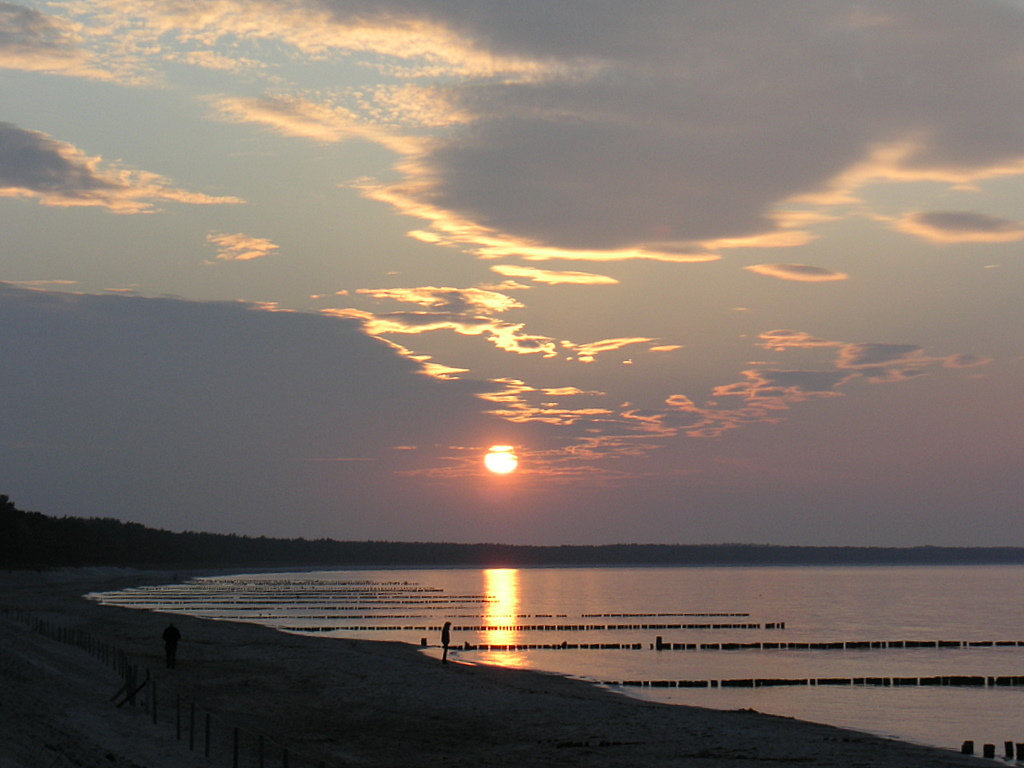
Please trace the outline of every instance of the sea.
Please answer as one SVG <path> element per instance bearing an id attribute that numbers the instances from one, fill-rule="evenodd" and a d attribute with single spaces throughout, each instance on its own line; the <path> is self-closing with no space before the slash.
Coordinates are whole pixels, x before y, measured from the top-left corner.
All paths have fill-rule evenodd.
<path id="1" fill-rule="evenodd" d="M 226 575 L 89 595 L 101 603 L 215 619 L 254 622 L 297 634 L 404 642 L 439 657 L 441 625 L 451 621 L 451 661 L 539 670 L 578 678 L 642 699 L 727 710 L 746 709 L 844 727 L 901 740 L 959 751 L 964 741 L 973 741 L 978 755 L 990 743 L 1002 757 L 1005 743 L 1024 743 L 1024 566 L 972 566 L 618 567 L 344 570 Z"/>

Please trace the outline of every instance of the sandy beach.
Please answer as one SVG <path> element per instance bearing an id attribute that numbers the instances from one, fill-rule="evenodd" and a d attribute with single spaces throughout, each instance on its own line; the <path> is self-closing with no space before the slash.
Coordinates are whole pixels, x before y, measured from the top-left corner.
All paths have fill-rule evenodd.
<path id="1" fill-rule="evenodd" d="M 748 766 L 753 762 L 835 767 L 974 766 L 993 761 L 744 710 L 727 712 L 638 701 L 583 682 L 540 673 L 460 664 L 444 664 L 404 644 L 294 636 L 256 625 L 173 616 L 183 636 L 177 669 L 165 670 L 160 635 L 170 618 L 165 614 L 99 606 L 81 597 L 85 592 L 170 581 L 173 574 L 95 569 L 69 572 L 0 574 L 0 655 L 0 768 L 58 768 L 69 766 L 132 768 L 232 765 L 234 728 L 243 736 L 239 765 L 255 765 L 254 733 L 265 737 L 267 766 L 282 765 L 278 744 L 290 750 L 290 768 L 298 766 L 572 766 Z M 112 667 L 77 646 L 44 636 L 24 622 L 24 610 L 35 618 L 77 630 L 121 648 L 156 681 L 158 722 L 153 724 L 147 687 L 136 706 L 114 706 L 122 679 Z M 191 752 L 174 721 L 177 702 L 197 702 L 200 713 L 213 713 L 215 745 L 208 759 L 203 753 L 203 731 Z"/>

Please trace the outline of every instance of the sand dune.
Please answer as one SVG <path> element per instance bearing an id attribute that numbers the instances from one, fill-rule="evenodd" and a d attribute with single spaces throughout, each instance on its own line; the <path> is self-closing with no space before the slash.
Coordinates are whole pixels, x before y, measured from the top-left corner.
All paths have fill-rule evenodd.
<path id="1" fill-rule="evenodd" d="M 815 724 L 744 711 L 726 712 L 637 701 L 582 682 L 539 673 L 459 664 L 445 665 L 403 644 L 294 636 L 256 625 L 173 617 L 183 636 L 177 670 L 164 670 L 160 637 L 168 615 L 100 606 L 79 597 L 90 590 L 169 581 L 170 574 L 87 569 L 57 574 L 0 573 L 0 608 L 29 610 L 34 617 L 73 627 L 124 649 L 157 681 L 157 723 L 153 725 L 147 687 L 136 706 L 115 707 L 110 698 L 122 683 L 115 671 L 78 647 L 44 637 L 9 612 L 0 617 L 0 768 L 59 768 L 66 766 L 173 768 L 231 764 L 235 726 L 239 728 L 240 765 L 256 765 L 256 734 L 263 734 L 266 766 L 282 765 L 281 744 L 290 749 L 290 768 L 301 766 L 485 766 L 747 766 L 755 762 L 850 768 L 854 766 L 954 767 L 992 762 Z M 175 705 L 180 700 L 186 719 L 190 702 L 198 703 L 196 751 L 187 749 L 187 721 L 182 739 L 176 738 Z M 203 757 L 205 712 L 213 712 L 211 759 Z"/>

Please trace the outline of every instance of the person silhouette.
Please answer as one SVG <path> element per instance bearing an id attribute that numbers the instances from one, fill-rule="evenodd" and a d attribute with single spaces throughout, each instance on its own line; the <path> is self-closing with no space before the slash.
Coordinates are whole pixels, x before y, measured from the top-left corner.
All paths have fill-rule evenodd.
<path id="1" fill-rule="evenodd" d="M 450 634 L 451 622 L 446 620 L 441 632 L 441 643 L 443 647 L 442 663 L 447 664 L 447 658 L 450 642 Z"/>
<path id="2" fill-rule="evenodd" d="M 170 669 L 176 668 L 176 655 L 177 645 L 181 638 L 181 633 L 171 622 L 164 630 L 162 636 L 165 645 L 166 667 Z"/>

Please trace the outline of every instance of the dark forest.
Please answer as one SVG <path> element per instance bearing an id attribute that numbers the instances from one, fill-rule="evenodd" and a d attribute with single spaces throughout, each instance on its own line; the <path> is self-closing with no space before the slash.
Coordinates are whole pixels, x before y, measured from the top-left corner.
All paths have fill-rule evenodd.
<path id="1" fill-rule="evenodd" d="M 623 566 L 873 565 L 1024 564 L 1024 547 L 835 547 L 750 544 L 634 544 L 534 546 L 491 543 L 470 544 L 435 542 L 349 541 L 326 539 L 284 539 L 186 531 L 174 532 L 108 518 L 55 517 L 36 512 L 20 511 L 6 495 L 0 495 L 0 569 L 23 569 L 95 566 L 158 568 L 382 567 Z"/>

